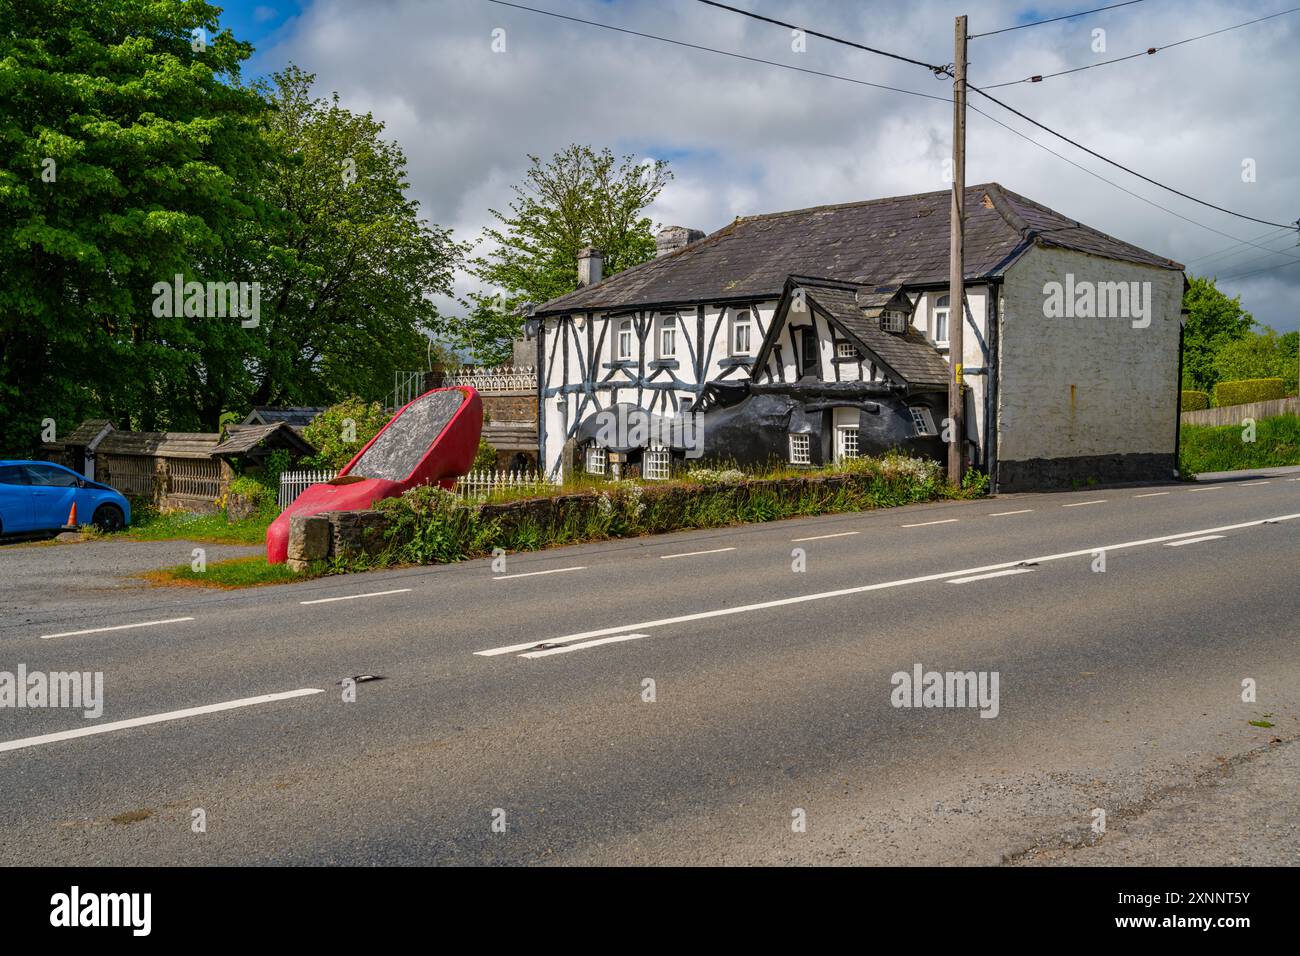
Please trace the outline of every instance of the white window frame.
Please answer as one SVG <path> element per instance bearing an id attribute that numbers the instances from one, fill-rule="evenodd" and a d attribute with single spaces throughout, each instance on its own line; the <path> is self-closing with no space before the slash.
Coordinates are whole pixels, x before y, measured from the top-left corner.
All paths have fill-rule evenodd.
<path id="1" fill-rule="evenodd" d="M 633 357 L 633 349 L 635 338 L 635 330 L 632 318 L 627 318 L 619 321 L 617 329 L 616 361 L 631 360 Z"/>
<path id="2" fill-rule="evenodd" d="M 738 312 L 733 316 L 730 341 L 732 357 L 747 357 L 753 355 L 754 328 L 755 324 L 751 311 L 746 309 Z M 740 341 L 742 332 L 744 339 L 743 348 Z"/>
<path id="3" fill-rule="evenodd" d="M 836 430 L 837 444 L 837 459 L 841 461 L 855 459 L 860 457 L 859 430 L 859 425 L 837 426 Z"/>
<path id="4" fill-rule="evenodd" d="M 678 327 L 678 316 L 674 314 L 665 314 L 660 317 L 658 332 L 658 359 L 676 359 L 676 339 Z"/>
<path id="5" fill-rule="evenodd" d="M 949 295 L 936 296 L 931 313 L 931 336 L 936 345 L 948 345 L 951 316 L 950 299 Z M 943 337 L 938 336 L 940 318 L 943 322 Z"/>
<path id="6" fill-rule="evenodd" d="M 836 347 L 836 357 L 843 359 L 851 359 L 856 360 L 860 358 L 857 348 L 850 342 L 839 342 Z"/>
<path id="7" fill-rule="evenodd" d="M 607 454 L 606 449 L 596 445 L 592 445 L 587 448 L 585 465 L 587 474 L 605 475 L 607 466 Z"/>
<path id="8" fill-rule="evenodd" d="M 906 331 L 908 323 L 907 315 L 900 310 L 886 309 L 881 313 L 881 329 L 887 332 L 901 333 Z"/>
<path id="9" fill-rule="evenodd" d="M 667 480 L 671 474 L 672 459 L 670 450 L 661 446 L 652 446 L 643 452 L 641 477 L 645 480 Z"/>
<path id="10" fill-rule="evenodd" d="M 811 442 L 809 433 L 789 433 L 789 463 L 797 465 L 811 465 Z"/>
<path id="11" fill-rule="evenodd" d="M 909 406 L 909 410 L 917 437 L 931 437 L 938 434 L 933 418 L 929 409 L 923 406 Z"/>

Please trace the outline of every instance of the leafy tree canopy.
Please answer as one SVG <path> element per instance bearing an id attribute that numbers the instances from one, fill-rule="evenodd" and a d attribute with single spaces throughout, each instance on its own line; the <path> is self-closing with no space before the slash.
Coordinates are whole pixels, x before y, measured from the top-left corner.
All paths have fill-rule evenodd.
<path id="1" fill-rule="evenodd" d="M 571 145 L 545 162 L 533 154 L 522 184 L 511 187 L 515 196 L 507 211 L 489 210 L 499 225 L 485 229 L 479 243 L 491 250 L 472 259 L 471 272 L 483 284 L 483 291 L 471 294 L 468 318 L 441 323 L 442 335 L 458 347 L 469 350 L 478 360 L 492 365 L 509 357 L 511 341 L 521 334 L 522 318 L 518 311 L 524 303 L 539 304 L 577 288 L 577 253 L 590 244 L 604 252 L 603 273 L 609 275 L 654 258 L 655 246 L 652 221 L 643 214 L 673 176 L 665 161 L 638 161 L 632 156 L 617 157 L 606 147 L 597 152 L 589 146 Z"/>
<path id="2" fill-rule="evenodd" d="M 1244 310 L 1238 297 L 1230 298 L 1218 290 L 1213 278 L 1191 277 L 1182 303 L 1188 312 L 1184 333 L 1183 372 L 1183 388 L 1210 391 L 1219 379 L 1219 374 L 1215 367 L 1215 356 L 1226 344 L 1247 337 L 1255 323 L 1253 316 Z"/>

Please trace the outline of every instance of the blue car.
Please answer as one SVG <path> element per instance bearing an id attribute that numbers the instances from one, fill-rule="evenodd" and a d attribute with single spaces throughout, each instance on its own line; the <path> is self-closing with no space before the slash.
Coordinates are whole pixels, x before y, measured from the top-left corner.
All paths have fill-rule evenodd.
<path id="1" fill-rule="evenodd" d="M 69 518 L 75 503 L 77 525 L 93 524 L 105 531 L 118 531 L 130 523 L 130 508 L 126 498 L 111 487 L 92 481 L 61 465 L 37 461 L 0 460 L 0 535 L 61 530 L 70 527 Z"/>

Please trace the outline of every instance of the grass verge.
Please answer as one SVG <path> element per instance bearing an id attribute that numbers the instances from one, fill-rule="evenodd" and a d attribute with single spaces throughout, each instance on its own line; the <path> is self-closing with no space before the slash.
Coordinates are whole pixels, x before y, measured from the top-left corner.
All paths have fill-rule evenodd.
<path id="1" fill-rule="evenodd" d="M 290 569 L 287 564 L 268 564 L 264 556 L 257 555 L 249 557 L 208 563 L 204 572 L 195 571 L 189 564 L 143 573 L 141 577 L 156 585 L 171 586 L 187 586 L 230 589 L 299 582 L 319 576 L 324 569 L 312 569 L 306 572 L 297 572 Z"/>
<path id="2" fill-rule="evenodd" d="M 208 515 L 179 511 L 161 512 L 150 506 L 137 506 L 133 503 L 133 521 L 131 526 L 113 535 L 124 539 L 145 541 L 168 540 L 192 540 L 200 542 L 222 544 L 259 544 L 264 542 L 268 525 L 276 518 L 276 513 L 262 512 L 242 521 L 230 522 L 222 510 Z"/>
<path id="3" fill-rule="evenodd" d="M 1255 425 L 1253 437 L 1244 425 L 1212 426 L 1183 425 L 1181 430 L 1180 453 L 1182 474 L 1188 476 L 1200 473 L 1241 470 L 1292 465 L 1300 465 L 1300 415 L 1286 415 L 1259 420 Z"/>

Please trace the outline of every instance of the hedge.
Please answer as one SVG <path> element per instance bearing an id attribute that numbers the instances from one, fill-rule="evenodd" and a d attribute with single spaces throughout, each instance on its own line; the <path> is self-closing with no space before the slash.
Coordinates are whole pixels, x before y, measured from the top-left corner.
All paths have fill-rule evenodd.
<path id="1" fill-rule="evenodd" d="M 1280 399 L 1286 397 L 1286 383 L 1280 378 L 1263 378 L 1234 381 L 1220 382 L 1214 386 L 1214 405 L 1221 407 Z"/>
<path id="2" fill-rule="evenodd" d="M 1210 405 L 1210 396 L 1208 392 L 1197 390 L 1183 390 L 1181 393 L 1181 399 L 1180 410 L 1185 412 L 1208 409 Z"/>

